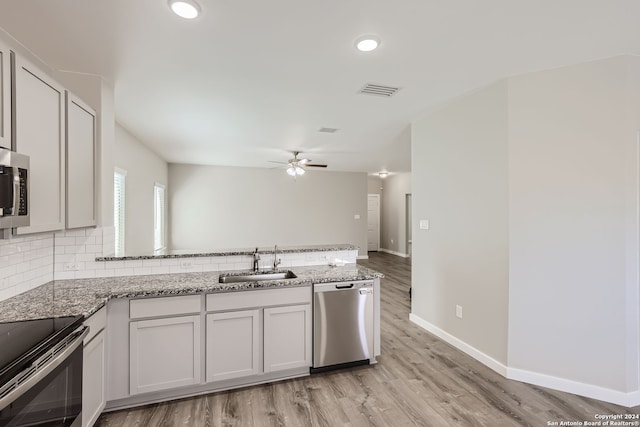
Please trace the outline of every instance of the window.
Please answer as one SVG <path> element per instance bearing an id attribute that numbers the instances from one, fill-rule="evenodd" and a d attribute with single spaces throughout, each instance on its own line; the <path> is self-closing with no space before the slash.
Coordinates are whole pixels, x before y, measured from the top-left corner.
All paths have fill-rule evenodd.
<path id="1" fill-rule="evenodd" d="M 154 186 L 154 250 L 157 251 L 165 249 L 166 245 L 165 240 L 165 186 L 157 183 Z"/>
<path id="2" fill-rule="evenodd" d="M 115 240 L 115 256 L 124 256 L 125 242 L 125 191 L 126 171 L 117 168 L 114 172 L 114 218 Z"/>

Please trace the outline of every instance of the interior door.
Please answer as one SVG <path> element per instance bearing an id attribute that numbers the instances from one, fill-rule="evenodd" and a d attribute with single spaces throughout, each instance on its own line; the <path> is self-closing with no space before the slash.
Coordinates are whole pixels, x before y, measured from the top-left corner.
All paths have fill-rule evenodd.
<path id="1" fill-rule="evenodd" d="M 380 246 L 380 194 L 368 194 L 368 243 L 368 251 L 378 251 Z"/>
<path id="2" fill-rule="evenodd" d="M 406 253 L 410 257 L 412 253 L 412 197 L 410 192 L 406 196 L 406 240 L 407 244 Z"/>

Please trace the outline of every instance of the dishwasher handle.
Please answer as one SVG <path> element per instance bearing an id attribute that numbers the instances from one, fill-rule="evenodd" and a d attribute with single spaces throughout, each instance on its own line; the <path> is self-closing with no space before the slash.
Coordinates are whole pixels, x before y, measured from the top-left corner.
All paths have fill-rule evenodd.
<path id="1" fill-rule="evenodd" d="M 335 288 L 338 289 L 350 289 L 354 287 L 354 285 L 352 282 L 351 284 L 345 285 L 335 285 Z"/>

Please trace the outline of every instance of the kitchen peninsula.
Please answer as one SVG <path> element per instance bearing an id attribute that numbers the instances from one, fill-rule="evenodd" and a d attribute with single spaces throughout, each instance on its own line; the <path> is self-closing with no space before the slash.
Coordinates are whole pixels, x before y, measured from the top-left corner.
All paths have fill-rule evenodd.
<path id="1" fill-rule="evenodd" d="M 96 260 L 104 263 L 176 262 L 176 258 L 189 264 L 170 264 L 175 267 L 199 265 L 212 269 L 230 265 L 240 267 L 236 269 L 127 276 L 56 280 L 24 293 L 0 302 L 0 323 L 82 315 L 90 331 L 85 340 L 84 404 L 83 425 L 91 425 L 103 409 L 116 409 L 272 381 L 309 375 L 312 364 L 313 316 L 313 284 L 335 283 L 350 286 L 367 281 L 373 283 L 373 352 L 368 361 L 373 364 L 380 353 L 380 273 L 355 264 L 355 247 L 347 245 L 329 245 L 277 249 L 282 261 L 278 271 L 291 271 L 293 278 L 222 282 L 221 277 L 256 274 L 249 267 L 256 250 L 221 251 L 203 254 L 172 254 Z M 259 249 L 263 259 L 270 261 L 268 249 Z M 271 271 L 271 267 L 261 266 L 260 272 Z M 194 264 L 205 259 L 206 264 Z M 307 262 L 317 265 L 300 265 Z"/>

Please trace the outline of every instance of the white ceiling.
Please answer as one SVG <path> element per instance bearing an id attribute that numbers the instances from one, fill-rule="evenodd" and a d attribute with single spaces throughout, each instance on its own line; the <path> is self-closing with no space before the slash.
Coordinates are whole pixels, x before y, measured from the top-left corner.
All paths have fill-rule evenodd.
<path id="1" fill-rule="evenodd" d="M 382 170 L 397 172 L 410 170 L 410 122 L 446 100 L 504 77 L 627 53 L 640 54 L 640 0 L 554 0 L 538 1 L 510 0 L 268 0 L 198 0 L 204 13 L 191 22 L 172 15 L 166 0 L 1 0 L 0 5 L 0 26 L 55 69 L 102 75 L 115 84 L 116 120 L 169 162 L 266 167 L 273 167 L 269 160 L 287 160 L 287 150 L 299 150 L 316 163 L 327 162 L 330 170 L 376 172 Z M 397 95 L 389 99 L 355 94 L 367 82 L 403 87 Z M 382 41 L 379 50 L 363 54 L 354 48 L 355 39 L 364 34 L 376 34 Z M 339 128 L 335 134 L 318 133 L 320 127 Z"/>

